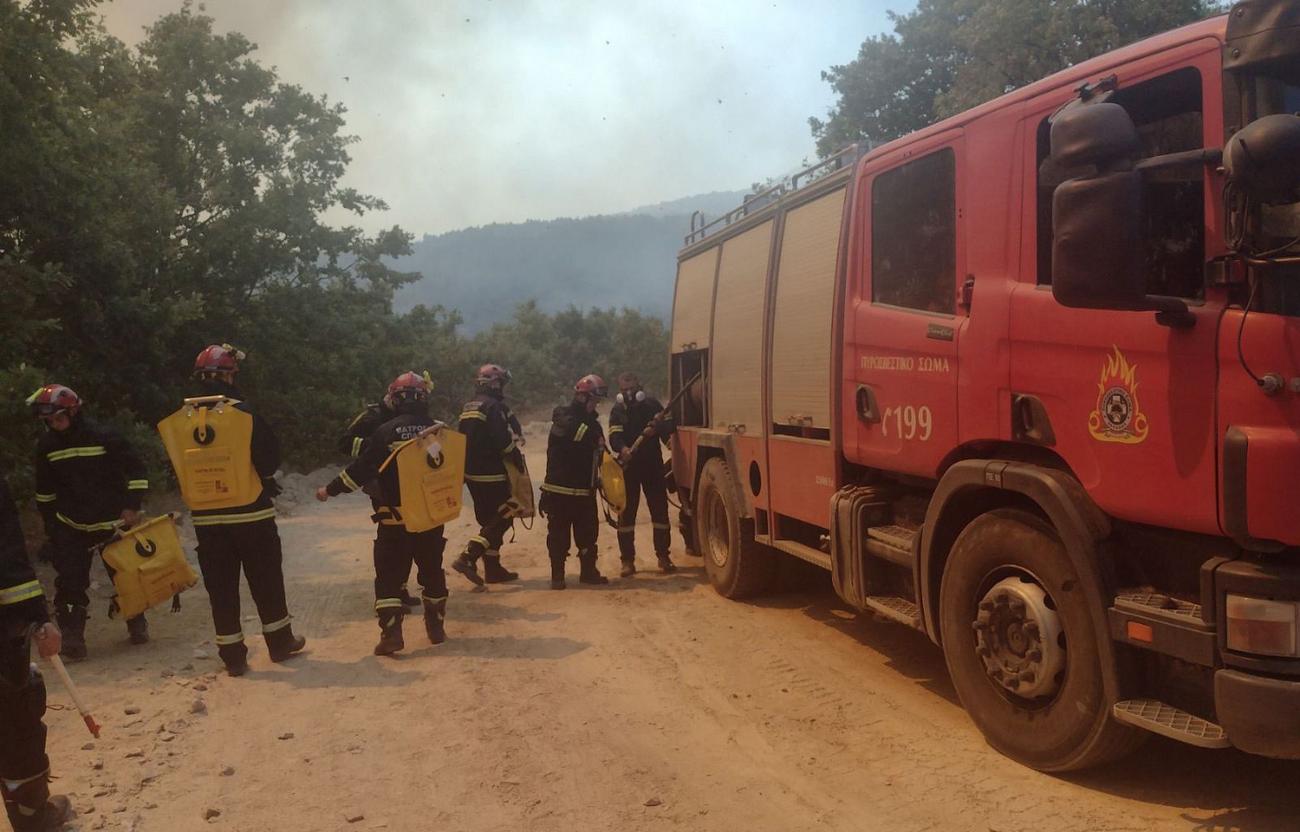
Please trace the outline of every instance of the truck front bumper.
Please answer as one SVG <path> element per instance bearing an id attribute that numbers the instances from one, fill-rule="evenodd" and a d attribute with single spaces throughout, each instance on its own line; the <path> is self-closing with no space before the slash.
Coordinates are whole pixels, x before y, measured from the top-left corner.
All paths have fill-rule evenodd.
<path id="1" fill-rule="evenodd" d="M 1215 705 L 1218 719 L 1233 746 L 1245 752 L 1274 758 L 1300 759 L 1300 680 L 1282 679 L 1253 674 L 1230 669 L 1220 669 L 1214 675 Z"/>

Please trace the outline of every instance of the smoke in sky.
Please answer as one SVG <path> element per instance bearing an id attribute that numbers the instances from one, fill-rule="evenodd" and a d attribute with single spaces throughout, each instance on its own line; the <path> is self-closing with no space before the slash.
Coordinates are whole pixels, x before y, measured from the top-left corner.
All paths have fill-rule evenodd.
<path id="1" fill-rule="evenodd" d="M 281 79 L 345 104 L 349 131 L 359 137 L 346 183 L 387 200 L 391 210 L 360 222 L 369 228 L 397 223 L 418 235 L 495 222 L 614 212 L 695 193 L 734 189 L 789 170 L 814 152 L 806 118 L 824 114 L 834 100 L 819 72 L 852 59 L 864 38 L 888 28 L 883 2 L 713 0 L 708 2 L 626 0 L 613 3 L 543 0 L 432 2 L 428 0 L 213 0 L 202 7 L 220 32 L 238 30 L 258 44 L 257 59 L 277 69 Z M 107 29 L 130 44 L 141 39 L 145 25 L 179 7 L 180 0 L 116 0 L 100 7 Z M 889 4 L 904 11 L 912 0 Z"/>

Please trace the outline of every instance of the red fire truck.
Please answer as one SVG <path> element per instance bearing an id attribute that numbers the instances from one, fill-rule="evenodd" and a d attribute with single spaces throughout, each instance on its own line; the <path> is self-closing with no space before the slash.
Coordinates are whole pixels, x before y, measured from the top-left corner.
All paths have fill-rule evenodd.
<path id="1" fill-rule="evenodd" d="M 1114 759 L 1152 732 L 1190 743 L 1288 759 L 1300 752 L 1300 388 L 1300 2 L 1247 0 L 1223 15 L 1114 51 L 866 153 L 850 149 L 779 184 L 713 223 L 694 222 L 679 257 L 672 326 L 671 375 L 674 392 L 690 387 L 677 409 L 672 469 L 711 583 L 726 598 L 746 597 L 770 587 L 781 555 L 825 567 L 844 602 L 923 631 L 941 647 L 960 700 L 993 747 L 1033 768 L 1061 772 Z"/>

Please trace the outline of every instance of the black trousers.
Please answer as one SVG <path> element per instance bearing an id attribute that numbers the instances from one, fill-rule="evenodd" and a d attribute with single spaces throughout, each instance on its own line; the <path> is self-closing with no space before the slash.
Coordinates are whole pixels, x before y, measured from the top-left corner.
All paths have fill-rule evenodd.
<path id="1" fill-rule="evenodd" d="M 446 543 L 443 526 L 420 533 L 409 533 L 402 526 L 380 524 L 377 529 L 374 545 L 374 556 L 376 609 L 382 625 L 403 614 L 402 590 L 414 562 L 423 597 L 430 600 L 446 599 L 448 593 L 443 564 L 443 556 Z"/>
<path id="2" fill-rule="evenodd" d="M 655 465 L 640 464 L 630 466 L 624 471 L 627 499 L 626 507 L 619 517 L 617 535 L 621 559 L 625 561 L 635 560 L 635 527 L 641 496 L 643 492 L 652 522 L 654 551 L 657 556 L 667 556 L 670 550 L 671 528 L 669 521 L 667 495 L 661 463 L 651 460 Z"/>
<path id="3" fill-rule="evenodd" d="M 39 673 L 29 672 L 30 652 L 29 643 L 24 634 L 5 637 L 0 647 L 0 665 L 3 669 L 0 679 L 0 779 L 7 781 L 4 787 L 7 809 L 13 793 L 22 794 L 24 804 L 32 808 L 42 807 L 49 792 L 44 779 L 50 763 L 46 754 L 46 726 L 41 722 L 46 706 L 46 688 Z"/>
<path id="4" fill-rule="evenodd" d="M 571 541 L 576 546 L 579 557 L 596 555 L 599 526 L 595 495 L 570 495 L 542 492 L 548 524 L 546 541 L 549 556 L 552 562 L 566 558 Z"/>
<path id="5" fill-rule="evenodd" d="M 68 606 L 88 607 L 90 603 L 88 592 L 94 558 L 89 549 L 111 539 L 114 532 L 107 530 L 90 532 L 74 529 L 56 519 L 48 530 L 52 546 L 52 560 L 56 573 L 55 585 L 56 591 L 54 602 L 60 608 Z M 104 563 L 111 579 L 115 572 Z"/>
<path id="6" fill-rule="evenodd" d="M 244 635 L 241 627 L 239 586 L 241 570 L 245 576 L 261 622 L 263 634 L 268 636 L 290 626 L 282 567 L 282 548 L 275 520 L 270 518 L 249 523 L 196 526 L 198 562 L 209 595 L 218 647 L 224 660 L 236 646 L 242 654 Z"/>
<path id="7" fill-rule="evenodd" d="M 476 560 L 486 552 L 499 554 L 506 533 L 512 526 L 512 520 L 501 517 L 497 510 L 512 496 L 508 482 L 482 482 L 466 481 L 473 504 L 475 518 L 480 527 L 478 535 L 472 538 L 467 545 L 466 550 L 472 560 Z"/>

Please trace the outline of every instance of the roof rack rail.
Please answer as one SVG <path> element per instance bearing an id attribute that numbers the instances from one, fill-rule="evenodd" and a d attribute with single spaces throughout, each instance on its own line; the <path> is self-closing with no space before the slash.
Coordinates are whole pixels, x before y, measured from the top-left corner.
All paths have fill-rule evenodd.
<path id="1" fill-rule="evenodd" d="M 860 145 L 854 143 L 819 161 L 797 172 L 758 192 L 746 195 L 742 205 L 708 222 L 702 211 L 696 210 L 691 215 L 689 232 L 684 238 L 684 246 L 690 246 L 764 208 L 834 173 L 852 165 L 860 158 Z"/>

